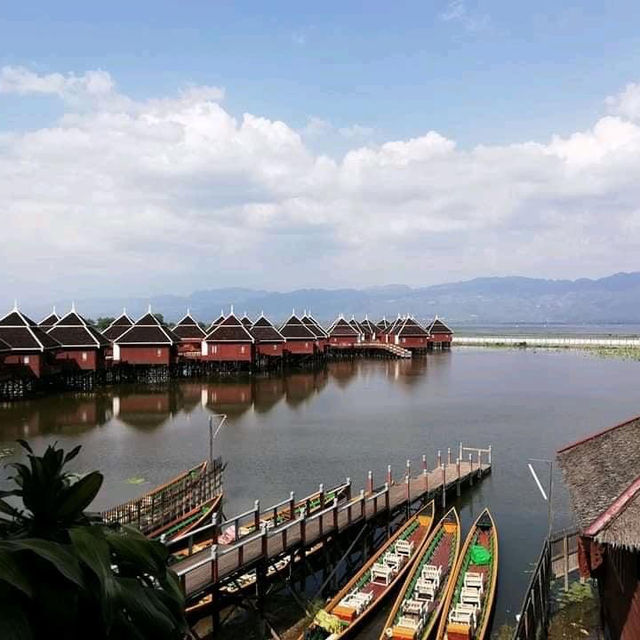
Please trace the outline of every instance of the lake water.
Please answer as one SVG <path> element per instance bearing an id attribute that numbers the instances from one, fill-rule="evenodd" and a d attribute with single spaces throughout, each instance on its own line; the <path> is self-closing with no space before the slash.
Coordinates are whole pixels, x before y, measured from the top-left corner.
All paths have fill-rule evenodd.
<path id="1" fill-rule="evenodd" d="M 0 405 L 0 448 L 15 446 L 14 438 L 25 437 L 39 450 L 55 439 L 67 449 L 78 443 L 84 445 L 76 467 L 80 472 L 98 468 L 105 474 L 105 484 L 95 506 L 103 508 L 138 495 L 209 456 L 208 417 L 211 413 L 227 413 L 228 421 L 215 439 L 215 452 L 229 462 L 225 475 L 226 515 L 248 509 L 258 497 L 264 506 L 284 498 L 293 489 L 299 497 L 315 489 L 320 481 L 328 487 L 350 476 L 357 490 L 364 485 L 368 469 L 373 469 L 375 484 L 382 484 L 388 463 L 399 478 L 409 457 L 417 471 L 423 452 L 433 466 L 437 450 L 455 449 L 459 441 L 470 446 L 494 446 L 493 473 L 460 501 L 465 528 L 486 505 L 490 506 L 500 531 L 500 574 L 494 627 L 513 621 L 547 528 L 547 508 L 527 469 L 527 458 L 553 458 L 556 449 L 591 432 L 639 414 L 640 362 L 603 359 L 580 352 L 458 348 L 449 353 L 437 353 L 407 361 L 337 361 L 318 371 L 293 373 L 282 378 L 246 379 L 178 383 L 160 388 L 131 386 L 106 389 L 90 394 L 70 394 Z M 555 473 L 554 529 L 572 524 L 560 475 Z M 368 629 L 360 637 L 377 637 L 376 632 Z M 545 464 L 537 464 L 542 477 L 546 472 Z"/>

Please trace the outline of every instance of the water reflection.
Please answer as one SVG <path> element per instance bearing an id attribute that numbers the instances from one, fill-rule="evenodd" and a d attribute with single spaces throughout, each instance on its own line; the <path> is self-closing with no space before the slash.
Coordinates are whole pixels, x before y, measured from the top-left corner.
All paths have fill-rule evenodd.
<path id="1" fill-rule="evenodd" d="M 307 371 L 296 371 L 283 376 L 279 376 L 171 383 L 164 386 L 149 386 L 127 385 L 102 389 L 94 393 L 67 394 L 0 405 L 0 441 L 4 441 L 56 433 L 72 435 L 106 424 L 113 418 L 130 428 L 146 431 L 157 430 L 179 414 L 187 415 L 199 408 L 211 413 L 227 413 L 230 420 L 238 419 L 250 410 L 260 414 L 270 413 L 282 400 L 290 408 L 299 408 L 321 392 L 330 383 L 344 390 L 355 380 L 382 372 L 391 382 L 408 387 L 415 386 L 427 372 L 427 357 L 408 360 L 387 360 L 374 370 L 363 361 L 351 360 L 332 362 L 325 367 Z M 436 364 L 430 362 L 429 366 L 435 373 L 444 366 L 448 358 L 438 358 Z"/>

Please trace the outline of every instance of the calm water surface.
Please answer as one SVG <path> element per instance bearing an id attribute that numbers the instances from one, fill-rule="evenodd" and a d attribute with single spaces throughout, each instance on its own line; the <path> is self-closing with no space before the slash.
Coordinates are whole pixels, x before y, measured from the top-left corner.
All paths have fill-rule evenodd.
<path id="1" fill-rule="evenodd" d="M 455 449 L 459 440 L 470 446 L 494 445 L 494 473 L 461 500 L 463 525 L 467 526 L 486 505 L 491 508 L 500 531 L 500 579 L 494 629 L 505 621 L 512 623 L 547 528 L 547 509 L 527 470 L 527 458 L 552 458 L 556 449 L 588 433 L 640 413 L 637 390 L 640 380 L 640 362 L 602 359 L 575 352 L 459 348 L 450 353 L 439 353 L 408 361 L 363 361 L 331 363 L 324 371 L 294 373 L 283 378 L 205 382 L 187 382 L 160 388 L 126 386 L 88 394 L 70 394 L 0 406 L 0 448 L 14 446 L 14 438 L 25 437 L 39 450 L 54 439 L 67 448 L 80 443 L 84 448 L 76 466 L 80 472 L 98 468 L 105 473 L 105 484 L 95 506 L 99 509 L 138 495 L 208 456 L 208 416 L 212 413 L 228 413 L 228 422 L 215 439 L 216 454 L 228 460 L 225 482 L 227 516 L 250 507 L 257 497 L 266 506 L 295 490 L 299 497 L 317 488 L 319 481 L 328 487 L 351 475 L 356 488 L 364 486 L 367 471 L 372 468 L 376 485 L 382 483 L 389 462 L 399 477 L 409 457 L 417 470 L 423 452 L 433 466 L 437 450 Z M 560 475 L 556 473 L 554 495 L 554 529 L 572 523 Z M 359 637 L 378 637 L 375 623 Z"/>

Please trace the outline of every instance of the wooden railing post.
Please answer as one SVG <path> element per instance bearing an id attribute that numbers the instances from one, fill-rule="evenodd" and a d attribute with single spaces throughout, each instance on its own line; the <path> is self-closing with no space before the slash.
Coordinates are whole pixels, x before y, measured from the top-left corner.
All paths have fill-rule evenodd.
<path id="1" fill-rule="evenodd" d="M 213 584 L 217 584 L 218 580 L 218 564 L 217 543 L 216 545 L 212 545 L 211 550 L 211 580 Z"/>
<path id="2" fill-rule="evenodd" d="M 288 525 L 286 525 L 284 529 L 283 527 L 282 534 L 282 551 L 286 550 L 287 544 L 287 537 Z"/>
<path id="3" fill-rule="evenodd" d="M 373 493 L 373 474 L 372 470 L 368 470 L 367 483 L 367 493 Z"/>
<path id="4" fill-rule="evenodd" d="M 306 542 L 306 527 L 307 509 L 305 505 L 300 523 L 300 532 L 301 544 L 304 549 Z"/>
<path id="5" fill-rule="evenodd" d="M 320 503 L 319 508 L 320 510 L 324 509 L 325 504 L 324 491 L 324 486 L 322 482 L 321 484 L 320 482 L 318 491 L 319 497 L 319 501 Z"/>
<path id="6" fill-rule="evenodd" d="M 259 500 L 255 500 L 254 505 L 254 527 L 255 531 L 258 531 L 260 527 L 260 502 Z"/>
<path id="7" fill-rule="evenodd" d="M 390 485 L 388 486 L 392 486 L 393 482 L 392 477 L 392 473 L 391 466 L 390 463 L 387 467 L 387 478 L 386 482 Z"/>
<path id="8" fill-rule="evenodd" d="M 409 518 L 410 514 L 411 504 L 410 481 L 410 476 L 411 475 L 407 474 L 405 479 L 406 487 L 406 496 L 407 504 L 406 509 L 407 519 Z"/>
<path id="9" fill-rule="evenodd" d="M 289 519 L 294 521 L 295 517 L 295 492 L 291 490 L 289 500 Z"/>
<path id="10" fill-rule="evenodd" d="M 346 498 L 347 500 L 351 500 L 352 494 L 352 487 L 351 478 L 347 476 L 346 481 L 346 491 L 345 489 L 346 494 Z"/>
<path id="11" fill-rule="evenodd" d="M 366 511 L 365 494 L 364 489 L 361 489 L 360 494 L 361 513 L 361 517 L 364 519 L 366 516 Z"/>
<path id="12" fill-rule="evenodd" d="M 452 460 L 451 449 L 452 448 L 448 447 L 447 452 L 447 464 L 450 465 L 452 464 Z"/>
<path id="13" fill-rule="evenodd" d="M 461 441 L 459 443 L 459 448 L 458 457 L 461 461 L 463 458 L 463 445 Z"/>
<path id="14" fill-rule="evenodd" d="M 437 465 L 438 469 L 440 467 L 442 463 L 442 459 L 441 452 L 439 449 L 437 452 Z"/>
<path id="15" fill-rule="evenodd" d="M 456 458 L 456 475 L 457 479 L 456 484 L 456 494 L 459 498 L 461 495 L 461 475 L 460 462 L 460 458 Z"/>
<path id="16" fill-rule="evenodd" d="M 488 450 L 488 464 L 491 465 L 492 465 L 492 445 L 489 445 Z"/>
<path id="17" fill-rule="evenodd" d="M 441 465 L 442 475 L 442 507 L 443 511 L 445 510 L 446 506 L 446 469 L 444 464 Z"/>
<path id="18" fill-rule="evenodd" d="M 263 559 L 268 557 L 268 529 L 266 523 L 263 522 L 261 532 L 262 535 L 261 540 L 261 550 Z"/>
<path id="19" fill-rule="evenodd" d="M 338 500 L 337 495 L 335 498 L 334 496 L 333 509 L 332 513 L 333 515 L 333 526 L 334 530 L 338 530 Z"/>
<path id="20" fill-rule="evenodd" d="M 472 453 L 469 453 L 469 477 L 470 485 L 473 485 L 473 460 Z"/>
<path id="21" fill-rule="evenodd" d="M 389 484 L 385 482 L 384 492 L 385 490 L 385 507 L 387 512 L 389 512 L 390 506 L 390 494 L 389 496 L 390 491 Z"/>

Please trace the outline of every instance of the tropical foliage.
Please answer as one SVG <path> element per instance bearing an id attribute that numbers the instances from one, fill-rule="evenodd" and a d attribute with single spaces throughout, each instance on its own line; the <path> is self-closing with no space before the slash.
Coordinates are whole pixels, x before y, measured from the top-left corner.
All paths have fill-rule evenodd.
<path id="1" fill-rule="evenodd" d="M 176 577 L 167 567 L 167 552 L 163 545 L 149 540 L 133 528 L 103 523 L 98 515 L 85 512 L 102 486 L 103 475 L 96 471 L 80 477 L 65 471 L 66 465 L 79 454 L 80 446 L 66 453 L 55 445 L 50 445 L 42 456 L 36 455 L 25 441 L 19 441 L 27 454 L 28 464 L 17 463 L 10 465 L 15 472 L 10 479 L 15 488 L 0 493 L 0 636 L 3 640 L 52 639 L 182 639 L 187 631 L 182 594 Z"/>

